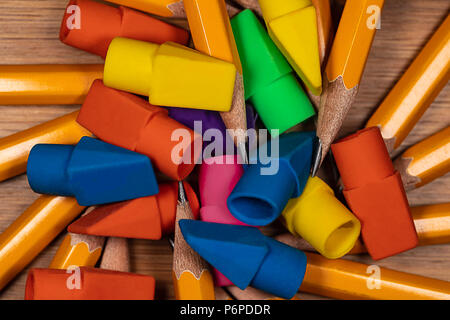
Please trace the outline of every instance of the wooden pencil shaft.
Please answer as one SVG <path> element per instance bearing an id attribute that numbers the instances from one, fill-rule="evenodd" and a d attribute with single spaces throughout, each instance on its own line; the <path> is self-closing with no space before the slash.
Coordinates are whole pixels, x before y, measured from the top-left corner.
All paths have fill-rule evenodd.
<path id="1" fill-rule="evenodd" d="M 75 198 L 57 197 L 44 195 L 40 197 L 0 235 L 0 290 L 11 280 L 43 250 L 69 223 L 83 211 L 84 207 L 79 206 Z"/>
<path id="2" fill-rule="evenodd" d="M 100 265 L 100 268 L 110 270 L 124 272 L 130 272 L 130 256 L 128 242 L 127 238 L 120 238 L 110 237 L 107 241 L 104 250 L 102 258 Z"/>
<path id="3" fill-rule="evenodd" d="M 394 162 L 394 166 L 400 173 L 406 190 L 411 190 L 423 186 L 444 175 L 450 171 L 450 126 L 411 147 L 407 150 L 398 158 Z"/>
<path id="4" fill-rule="evenodd" d="M 76 119 L 78 115 L 78 111 L 66 115 L 25 130 L 6 137 L 0 138 L 0 181 L 8 179 L 25 172 L 29 153 L 33 146 L 40 143 L 55 144 L 76 144 L 84 136 L 92 136 L 92 134 L 77 123 Z"/>
<path id="5" fill-rule="evenodd" d="M 450 282 L 425 277 L 392 270 L 376 266 L 372 266 L 342 259 L 334 260 L 329 260 L 313 253 L 306 253 L 308 261 L 307 269 L 303 283 L 299 290 L 301 291 L 338 299 L 366 299 L 389 300 L 424 300 L 439 299 L 446 300 L 450 299 Z"/>
<path id="6" fill-rule="evenodd" d="M 401 144 L 450 79 L 450 14 L 441 25 L 400 79 L 393 88 L 367 123 L 366 127 L 379 126 L 389 152 L 391 152 Z"/>
<path id="7" fill-rule="evenodd" d="M 76 234 L 68 233 L 62 242 L 54 256 L 52 261 L 48 267 L 52 269 L 68 269 L 75 266 L 80 267 L 94 267 L 99 260 L 105 240 L 103 237 Z"/>
<path id="8" fill-rule="evenodd" d="M 61 104 L 65 105 L 82 104 L 94 80 L 103 78 L 103 65 L 4 65 L 0 67 L 0 105 L 44 105 Z"/>

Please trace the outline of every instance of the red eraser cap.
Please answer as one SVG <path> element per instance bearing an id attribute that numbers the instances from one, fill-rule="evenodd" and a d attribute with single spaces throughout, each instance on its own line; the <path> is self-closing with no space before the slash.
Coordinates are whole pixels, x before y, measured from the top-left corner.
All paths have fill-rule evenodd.
<path id="1" fill-rule="evenodd" d="M 341 175 L 342 181 L 346 189 L 351 189 L 363 186 L 372 182 L 378 181 L 387 177 L 394 173 L 394 168 L 378 127 L 373 127 L 358 131 L 354 134 L 340 140 L 332 145 L 332 152 Z"/>
<path id="2" fill-rule="evenodd" d="M 61 26 L 60 33 L 60 40 L 66 44 L 89 52 L 105 58 L 111 41 L 116 37 L 124 37 L 161 44 L 168 41 L 176 42 L 182 44 L 187 44 L 189 36 L 188 32 L 182 29 L 164 22 L 140 12 L 124 7 L 117 8 L 89 0 L 71 0 L 66 9 Z M 77 14 L 80 21 L 76 20 Z M 75 25 L 78 21 L 80 25 Z"/>
<path id="3" fill-rule="evenodd" d="M 107 237 L 115 237 L 156 240 L 161 239 L 162 235 L 173 233 L 176 217 L 176 210 L 178 199 L 178 183 L 170 183 L 159 185 L 160 192 L 156 195 L 107 205 L 99 206 L 90 212 L 74 222 L 68 228 L 69 233 L 84 234 Z M 197 219 L 199 212 L 199 202 L 197 196 L 190 185 L 186 182 L 184 182 L 185 191 L 193 213 Z"/>
<path id="4" fill-rule="evenodd" d="M 69 274 L 66 270 L 54 269 L 30 269 L 28 276 L 25 291 L 25 300 L 153 300 L 155 289 L 155 279 L 150 276 L 92 268 L 81 267 L 79 270 L 79 288 L 70 288 L 67 283 L 77 285 L 76 280 L 70 281 L 69 277 L 76 277 L 75 271 Z"/>
<path id="5" fill-rule="evenodd" d="M 106 87 L 101 80 L 95 80 L 78 115 L 77 122 L 103 141 L 134 151 L 147 155 L 157 169 L 175 180 L 184 180 L 193 170 L 196 164 L 196 160 L 200 157 L 202 141 L 201 136 L 190 129 L 169 117 L 166 109 L 151 105 L 147 101 L 129 93 Z M 181 130 L 186 133 L 186 138 L 182 141 L 172 141 L 172 135 L 177 130 Z M 179 152 L 178 157 L 173 158 L 172 154 L 174 150 Z"/>
<path id="6" fill-rule="evenodd" d="M 376 183 L 369 184 L 363 187 L 354 189 L 348 191 L 344 191 L 344 195 L 350 208 L 355 214 L 361 222 L 362 229 L 361 233 L 366 247 L 373 260 L 377 260 L 398 254 L 407 250 L 414 248 L 418 245 L 418 238 L 400 175 L 397 171 L 395 174 Z"/>
<path id="7" fill-rule="evenodd" d="M 372 127 L 358 132 L 333 144 L 332 149 L 344 186 L 344 195 L 351 209 L 361 222 L 363 239 L 369 253 L 375 260 L 385 258 L 416 247 L 418 243 L 418 239 L 408 202 L 399 173 L 395 171 L 378 127 Z"/>

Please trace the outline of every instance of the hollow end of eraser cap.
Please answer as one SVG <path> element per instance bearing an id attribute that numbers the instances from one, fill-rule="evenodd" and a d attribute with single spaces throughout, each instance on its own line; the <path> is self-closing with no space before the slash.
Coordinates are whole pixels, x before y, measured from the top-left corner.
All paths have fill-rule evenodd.
<path id="1" fill-rule="evenodd" d="M 271 21 L 276 18 L 281 17 L 289 13 L 294 11 L 299 10 L 312 5 L 311 0 L 285 0 L 281 3 L 271 0 L 258 0 L 265 20 L 267 21 Z"/>
<path id="2" fill-rule="evenodd" d="M 335 197 L 333 192 L 329 186 L 318 177 L 314 177 L 309 179 L 304 191 L 300 197 L 290 200 L 283 212 L 284 221 L 289 231 L 295 235 L 299 235 L 312 245 L 316 250 L 329 259 L 336 259 L 341 257 L 348 253 L 354 246 L 360 234 L 361 226 L 359 220 Z"/>
<path id="3" fill-rule="evenodd" d="M 67 173 L 67 169 L 75 146 L 66 145 L 37 144 L 31 150 L 28 158 L 27 169 L 27 176 L 29 184 L 32 190 L 37 193 L 64 196 L 74 196 L 73 192 L 71 189 Z"/>
<path id="4" fill-rule="evenodd" d="M 332 145 L 332 151 L 344 185 L 347 190 L 357 188 L 386 178 L 394 173 L 394 168 L 379 128 L 377 127 L 371 127 L 359 131 L 347 137 L 340 140 Z"/>
<path id="5" fill-rule="evenodd" d="M 188 177 L 192 172 L 202 152 L 202 136 L 171 118 L 165 113 L 156 113 L 149 121 L 149 122 L 141 132 L 141 136 L 136 147 L 136 152 L 144 154 L 150 158 L 157 169 L 173 179 L 181 181 Z M 176 136 L 178 140 L 171 139 Z"/>
<path id="6" fill-rule="evenodd" d="M 310 101 L 294 76 L 293 73 L 289 73 L 263 88 L 261 88 L 251 97 L 251 101 L 258 112 L 264 124 L 269 130 L 278 129 L 280 134 L 310 118 L 316 114 L 314 109 Z"/>
<path id="7" fill-rule="evenodd" d="M 261 239 L 269 247 L 269 252 L 252 281 L 251 286 L 285 299 L 291 299 L 298 291 L 303 281 L 306 272 L 307 260 L 306 255 L 301 251 L 284 244 L 271 238 L 265 236 Z"/>
<path id="8" fill-rule="evenodd" d="M 247 169 L 228 198 L 227 202 L 228 208 L 234 217 L 245 224 L 255 226 L 264 226 L 270 224 L 278 218 L 291 197 L 295 194 L 296 186 L 296 180 L 291 169 L 284 165 L 280 162 L 279 171 L 274 175 L 263 175 L 261 169 L 261 165 L 249 165 Z"/>
<path id="9" fill-rule="evenodd" d="M 152 43 L 119 37 L 115 37 L 112 41 L 109 47 L 105 62 L 103 82 L 106 86 L 117 89 L 145 96 L 149 96 L 151 85 L 151 80 L 153 72 L 153 63 L 154 57 L 160 46 L 160 45 Z"/>
<path id="10" fill-rule="evenodd" d="M 78 48 L 105 58 L 111 41 L 114 37 L 120 35 L 121 21 L 121 13 L 119 9 L 114 7 L 99 3 L 95 1 L 85 0 L 71 0 L 67 6 L 60 29 L 60 40 L 66 44 Z"/>

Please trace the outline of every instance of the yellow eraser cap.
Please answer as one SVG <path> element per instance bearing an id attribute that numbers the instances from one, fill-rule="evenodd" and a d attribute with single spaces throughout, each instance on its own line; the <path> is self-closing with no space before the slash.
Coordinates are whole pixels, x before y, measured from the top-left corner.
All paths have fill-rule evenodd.
<path id="1" fill-rule="evenodd" d="M 110 44 L 105 62 L 104 75 L 103 81 L 106 86 L 125 91 L 141 95 L 148 96 L 150 89 L 153 65 L 153 60 L 156 53 L 159 48 L 158 44 L 119 37 L 116 37 Z"/>
<path id="2" fill-rule="evenodd" d="M 348 253 L 354 246 L 360 234 L 361 226 L 359 221 L 334 195 L 334 193 L 330 187 L 318 177 L 310 178 L 307 183 L 303 193 L 299 198 L 291 199 L 282 214 L 285 223 L 290 232 L 295 235 L 303 238 L 315 248 L 320 253 L 328 259 L 336 259 L 341 257 Z"/>
<path id="3" fill-rule="evenodd" d="M 315 8 L 312 5 L 302 9 L 297 10 L 283 16 L 270 21 L 266 19 L 269 35 L 307 87 L 315 95 L 320 95 L 322 90 L 322 80 L 320 62 L 317 27 L 317 20 Z"/>
<path id="4" fill-rule="evenodd" d="M 258 0 L 265 20 L 267 21 L 271 21 L 276 18 L 277 18 L 294 11 L 299 10 L 312 5 L 312 0 L 276 0 L 278 1 L 271 0 Z"/>
<path id="5" fill-rule="evenodd" d="M 211 57 L 194 50 L 175 43 L 168 42 L 160 46 L 154 60 L 153 71 L 149 100 L 151 104 L 158 105 L 189 108 L 215 110 L 215 111 L 226 112 L 230 110 L 232 101 L 237 71 L 235 66 L 231 63 Z"/>

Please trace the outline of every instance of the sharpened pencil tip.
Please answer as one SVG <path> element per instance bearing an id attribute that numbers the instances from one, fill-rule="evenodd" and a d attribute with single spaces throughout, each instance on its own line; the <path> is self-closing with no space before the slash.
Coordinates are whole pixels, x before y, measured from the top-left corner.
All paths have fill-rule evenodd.
<path id="1" fill-rule="evenodd" d="M 174 249 L 175 245 L 174 239 L 170 238 L 169 237 L 168 241 L 172 249 Z"/>
<path id="2" fill-rule="evenodd" d="M 316 176 L 321 164 L 322 160 L 322 143 L 320 139 L 318 138 L 316 143 L 315 145 L 315 149 L 313 153 L 313 164 L 311 172 L 312 177 L 314 177 Z"/>
<path id="3" fill-rule="evenodd" d="M 183 181 L 179 181 L 178 200 L 179 202 L 183 204 L 187 202 L 188 202 L 186 196 L 184 188 Z"/>

